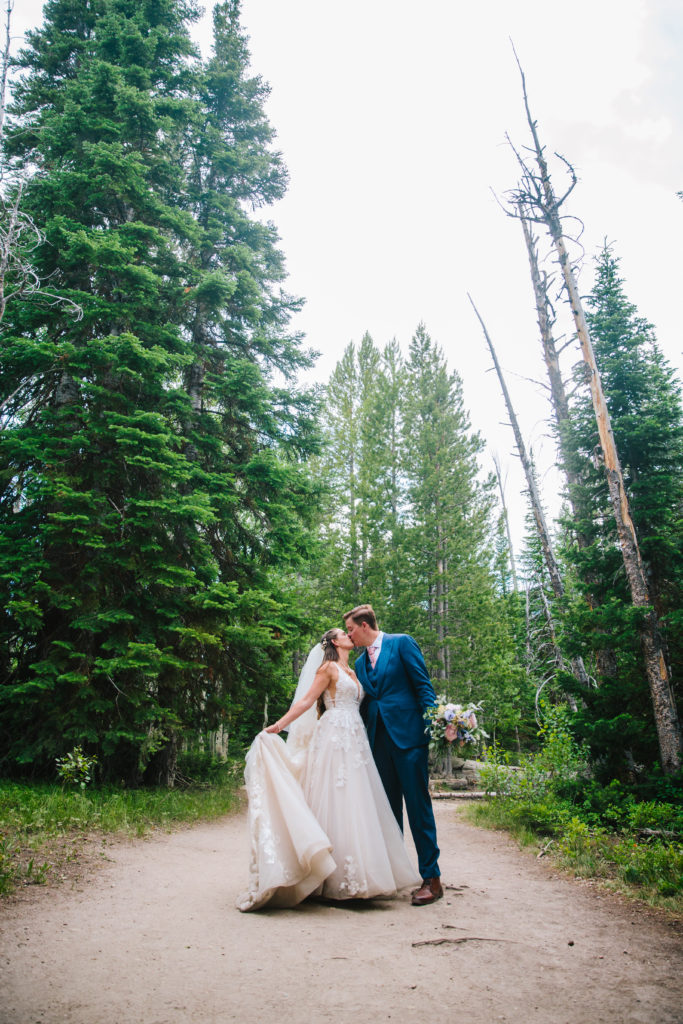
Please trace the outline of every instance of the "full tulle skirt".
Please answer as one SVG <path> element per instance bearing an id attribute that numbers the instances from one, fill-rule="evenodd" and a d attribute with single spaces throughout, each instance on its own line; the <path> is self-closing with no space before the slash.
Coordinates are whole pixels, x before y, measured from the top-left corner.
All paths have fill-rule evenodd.
<path id="1" fill-rule="evenodd" d="M 311 894 L 331 899 L 390 897 L 402 888 L 419 883 L 419 876 L 411 863 L 374 762 L 360 715 L 356 709 L 332 708 L 320 718 L 305 759 L 289 754 L 281 736 L 262 732 L 256 737 L 248 754 L 245 774 L 249 803 L 250 867 L 249 890 L 238 899 L 237 907 L 244 912 L 266 906 L 293 907 Z"/>
<path id="2" fill-rule="evenodd" d="M 401 832 L 392 811 L 372 755 L 360 715 L 354 710 L 332 708 L 319 721 L 307 763 L 304 789 L 307 803 L 320 825 L 333 842 L 334 871 L 326 878 L 320 891 L 323 896 L 333 899 L 387 897 L 407 886 L 417 884 L 420 879 L 409 859 Z"/>
<path id="3" fill-rule="evenodd" d="M 279 736 L 262 732 L 255 739 L 247 755 L 245 777 L 249 801 L 248 819 L 250 843 L 249 889 L 238 898 L 237 907 L 242 911 L 253 910 L 266 905 L 289 907 L 296 905 L 321 886 L 336 866 L 331 854 L 332 844 L 306 803 L 296 772 L 287 755 L 285 744 Z"/>

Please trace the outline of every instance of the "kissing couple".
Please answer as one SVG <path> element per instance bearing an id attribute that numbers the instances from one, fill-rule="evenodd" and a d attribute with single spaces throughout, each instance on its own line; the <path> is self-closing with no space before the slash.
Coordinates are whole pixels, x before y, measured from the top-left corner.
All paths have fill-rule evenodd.
<path id="1" fill-rule="evenodd" d="M 412 905 L 427 906 L 442 897 L 435 821 L 428 786 L 428 733 L 423 715 L 437 700 L 417 641 L 407 634 L 386 634 L 379 630 L 372 606 L 363 603 L 344 615 L 346 629 L 330 628 L 311 651 L 301 674 L 293 702 L 286 714 L 256 737 L 246 758 L 245 778 L 249 802 L 250 865 L 248 890 L 236 903 L 242 912 L 267 906 L 293 907 L 311 894 L 332 900 L 389 898 L 412 884 Z M 403 801 L 419 861 L 419 876 L 411 863 L 403 842 Z M 347 662 L 352 648 L 363 649 L 352 670 Z M 286 744 L 278 734 L 289 731 Z"/>

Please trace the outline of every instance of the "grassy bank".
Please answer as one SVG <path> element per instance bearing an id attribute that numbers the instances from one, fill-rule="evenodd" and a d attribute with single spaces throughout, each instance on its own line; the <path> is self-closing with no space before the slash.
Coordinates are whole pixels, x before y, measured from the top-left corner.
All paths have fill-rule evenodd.
<path id="1" fill-rule="evenodd" d="M 648 834 L 648 829 L 625 829 L 615 832 L 595 824 L 590 825 L 577 814 L 575 806 L 556 804 L 550 808 L 546 800 L 541 809 L 532 803 L 514 801 L 500 796 L 466 807 L 466 816 L 473 823 L 484 827 L 509 831 L 522 847 L 530 847 L 549 856 L 555 864 L 579 877 L 598 879 L 613 891 L 642 900 L 652 906 L 664 909 L 678 916 L 683 916 L 683 845 L 680 840 Z"/>
<path id="2" fill-rule="evenodd" d="M 84 791 L 65 789 L 58 785 L 20 783 L 0 781 L 0 894 L 10 893 L 19 885 L 48 883 L 79 855 L 79 838 L 110 835 L 142 836 L 155 829 L 168 829 L 175 825 L 220 817 L 234 810 L 240 801 L 238 791 L 242 781 L 242 764 L 234 764 L 210 784 L 173 790 L 152 789 L 90 788 Z"/>

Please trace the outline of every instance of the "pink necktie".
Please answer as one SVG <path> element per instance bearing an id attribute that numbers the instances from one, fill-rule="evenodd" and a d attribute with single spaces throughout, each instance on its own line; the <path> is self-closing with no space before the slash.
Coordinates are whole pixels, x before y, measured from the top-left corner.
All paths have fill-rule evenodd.
<path id="1" fill-rule="evenodd" d="M 377 650 L 374 646 L 368 647 L 368 652 L 372 668 L 374 668 L 376 663 L 377 657 Z"/>

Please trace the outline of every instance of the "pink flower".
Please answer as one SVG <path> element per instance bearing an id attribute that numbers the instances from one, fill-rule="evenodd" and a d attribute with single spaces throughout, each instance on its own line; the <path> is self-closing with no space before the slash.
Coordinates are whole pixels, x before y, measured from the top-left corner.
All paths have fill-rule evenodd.
<path id="1" fill-rule="evenodd" d="M 476 715 L 472 712 L 471 712 L 468 719 L 469 729 L 473 729 L 477 727 L 477 722 Z"/>
<path id="2" fill-rule="evenodd" d="M 449 742 L 455 741 L 457 735 L 457 731 L 456 727 L 452 724 L 448 724 L 446 727 L 444 735 L 445 735 L 445 739 Z"/>

